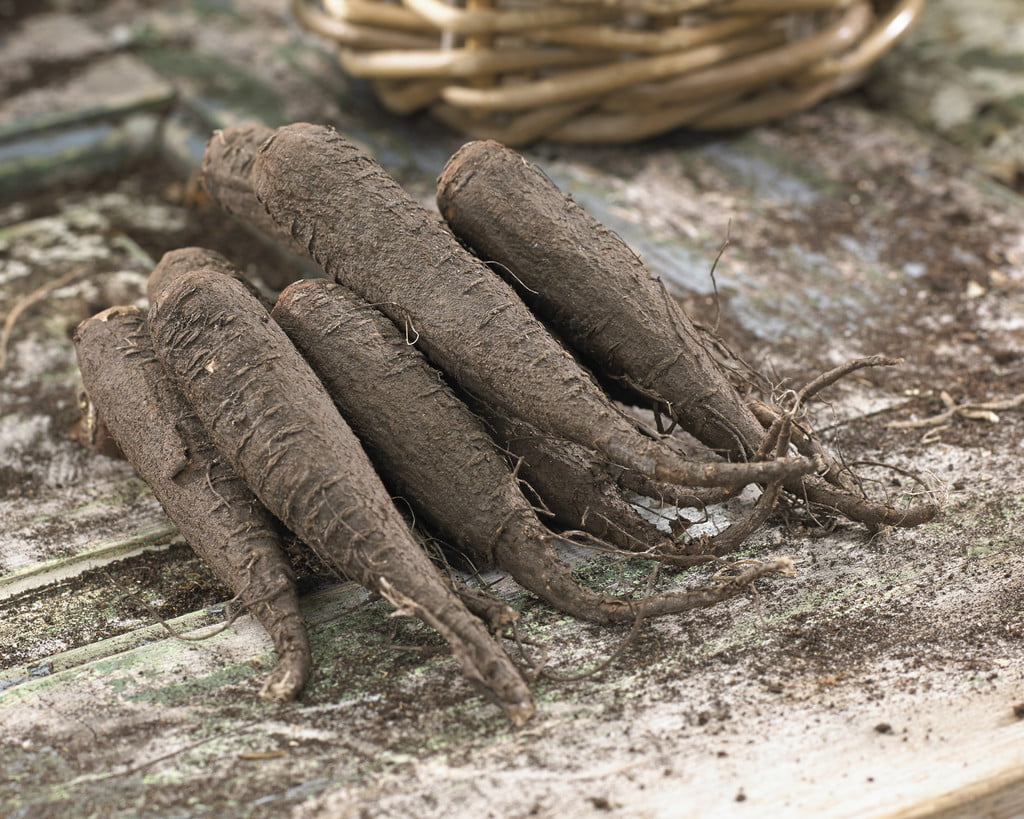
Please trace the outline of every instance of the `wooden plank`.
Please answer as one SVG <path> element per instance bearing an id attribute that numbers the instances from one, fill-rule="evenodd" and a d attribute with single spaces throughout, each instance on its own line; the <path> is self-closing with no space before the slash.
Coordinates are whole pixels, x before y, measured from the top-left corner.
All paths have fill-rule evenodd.
<path id="1" fill-rule="evenodd" d="M 60 557 L 21 567 L 0 578 L 0 601 L 51 583 L 66 581 L 81 573 L 142 553 L 147 550 L 167 548 L 171 539 L 177 535 L 177 529 L 171 523 L 162 523 L 123 538 L 108 539 L 67 557 Z"/>
<path id="2" fill-rule="evenodd" d="M 6 198 L 76 179 L 84 181 L 155 152 L 159 138 L 160 113 L 170 108 L 174 89 L 133 56 L 121 54 L 101 57 L 86 64 L 67 79 L 51 85 L 35 85 L 5 98 L 0 106 L 0 197 Z M 75 30 L 82 27 L 82 23 L 74 23 Z"/>
<path id="3" fill-rule="evenodd" d="M 917 804 L 889 815 L 891 819 L 968 819 L 972 817 L 1012 817 L 1024 815 L 1024 776 L 1021 772 L 1022 760 L 1016 761 L 986 778 L 971 782 L 959 788 L 952 787 L 940 796 L 931 797 Z M 991 756 L 994 751 L 1003 762 L 1012 758 L 1017 746 L 1013 748 L 986 748 L 986 753 Z"/>
<path id="4" fill-rule="evenodd" d="M 56 653 L 31 663 L 4 669 L 0 673 L 0 693 L 36 680 L 67 672 L 138 649 L 144 654 L 151 650 L 144 647 L 160 643 L 159 652 L 163 653 L 168 645 L 174 645 L 177 633 L 189 640 L 214 639 L 222 632 L 226 641 L 238 631 L 222 631 L 227 613 L 224 603 L 152 624 L 73 649 Z M 365 602 L 367 594 L 361 587 L 349 582 L 305 596 L 302 602 L 304 616 L 312 626 L 320 625 L 336 619 L 344 612 Z M 240 650 L 267 653 L 273 651 L 269 639 L 248 615 L 242 615 L 237 629 L 244 635 L 239 642 Z M 47 689 L 60 686 L 64 678 L 70 683 L 75 678 L 70 677 L 49 679 L 40 685 Z"/>

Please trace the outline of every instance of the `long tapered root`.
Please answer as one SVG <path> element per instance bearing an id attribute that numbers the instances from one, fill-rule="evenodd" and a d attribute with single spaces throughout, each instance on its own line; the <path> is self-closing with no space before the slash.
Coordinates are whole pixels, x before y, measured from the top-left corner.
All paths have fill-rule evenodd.
<path id="1" fill-rule="evenodd" d="M 358 441 L 304 359 L 258 301 L 239 282 L 216 271 L 199 271 L 173 279 L 161 292 L 151 314 L 154 345 L 163 365 L 174 375 L 220 452 L 269 509 L 332 566 L 372 589 L 400 599 L 447 640 L 467 679 L 494 698 L 518 724 L 532 708 L 530 690 L 502 648 L 445 584 L 399 514 Z"/>
<path id="2" fill-rule="evenodd" d="M 289 702 L 296 698 L 308 680 L 312 667 L 312 658 L 308 647 L 293 644 L 287 649 L 277 648 L 278 663 L 267 678 L 259 693 L 263 699 L 280 702 Z"/>
<path id="3" fill-rule="evenodd" d="M 222 461 L 195 413 L 155 356 L 145 313 L 129 306 L 108 309 L 81 324 L 74 335 L 80 367 L 89 396 L 126 457 L 150 487 L 191 547 L 260 622 L 272 639 L 279 660 L 260 693 L 267 698 L 282 701 L 294 700 L 308 679 L 311 667 L 310 649 L 293 579 L 274 522 L 236 473 Z"/>
<path id="4" fill-rule="evenodd" d="M 604 624 L 633 622 L 637 617 L 658 617 L 710 606 L 736 596 L 758 579 L 775 574 L 791 576 L 795 574 L 792 562 L 788 557 L 761 562 L 753 562 L 736 575 L 718 579 L 710 585 L 681 591 L 666 592 L 637 599 L 617 597 L 593 591 L 581 585 L 573 576 L 569 566 L 558 554 L 553 537 L 539 542 L 533 542 L 528 549 L 497 553 L 499 565 L 507 571 L 525 588 L 569 614 L 582 619 Z"/>
<path id="5" fill-rule="evenodd" d="M 714 487 L 733 487 L 754 483 L 767 483 L 780 480 L 794 481 L 815 471 L 819 467 L 815 459 L 800 457 L 786 457 L 769 461 L 738 463 L 715 462 L 703 463 L 690 462 L 683 465 L 659 463 L 654 466 L 653 475 L 657 480 L 689 486 Z"/>
<path id="6" fill-rule="evenodd" d="M 693 323 L 636 254 L 621 239 L 565 196 L 541 170 L 517 153 L 489 140 L 466 144 L 451 159 L 438 179 L 437 205 L 454 232 L 528 293 L 531 306 L 562 335 L 580 356 L 612 379 L 666 408 L 672 419 L 694 436 L 738 462 L 750 460 L 762 441 L 764 421 L 742 399 L 711 355 Z M 838 464 L 809 433 L 793 436 L 797 450 L 816 461 L 820 475 L 762 477 L 761 483 L 782 479 L 788 492 L 872 526 L 915 526 L 935 516 L 937 505 L 926 501 L 904 510 L 859 498 Z M 821 389 L 858 368 L 895 365 L 896 359 L 879 356 L 852 361 L 819 376 L 796 395 L 796 408 Z M 675 482 L 678 477 L 665 471 L 666 480 Z"/>
<path id="7" fill-rule="evenodd" d="M 805 479 L 801 485 L 804 499 L 810 503 L 841 514 L 847 518 L 864 524 L 873 529 L 880 529 L 887 526 L 898 527 L 915 527 L 932 520 L 937 514 L 940 507 L 936 500 L 926 500 L 913 502 L 903 507 L 872 500 L 837 488 L 820 478 Z"/>

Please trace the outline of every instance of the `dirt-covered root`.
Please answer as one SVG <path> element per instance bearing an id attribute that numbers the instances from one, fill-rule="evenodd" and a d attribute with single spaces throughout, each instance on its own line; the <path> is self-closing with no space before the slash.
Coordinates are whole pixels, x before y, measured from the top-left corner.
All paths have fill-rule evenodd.
<path id="1" fill-rule="evenodd" d="M 818 475 L 837 488 L 854 493 L 856 489 L 849 480 L 849 476 L 842 466 L 811 432 L 799 425 L 794 425 L 793 434 L 793 446 L 805 456 L 818 458 L 823 466 Z M 780 408 L 759 400 L 750 400 L 747 405 L 766 431 L 783 416 Z"/>
<path id="2" fill-rule="evenodd" d="M 782 425 L 786 425 L 798 450 L 821 461 L 822 467 L 818 474 L 787 485 L 787 489 L 808 502 L 861 522 L 876 530 L 889 526 L 909 527 L 919 525 L 935 517 L 939 509 L 934 488 L 922 478 L 916 478 L 921 484 L 923 498 L 900 507 L 866 498 L 857 488 L 855 474 L 823 450 L 820 443 L 811 432 L 791 420 L 800 415 L 807 402 L 822 390 L 850 373 L 867 368 L 899 365 L 903 360 L 879 355 L 850 360 L 819 375 L 790 395 L 786 412 L 779 407 L 757 402 L 750 403 L 751 410 L 767 430 L 766 442 L 776 435 Z"/>
<path id="3" fill-rule="evenodd" d="M 578 445 L 545 435 L 531 426 L 490 407 L 478 405 L 473 408 L 485 419 L 495 439 L 515 460 L 516 475 L 535 495 L 540 517 L 555 528 L 584 531 L 623 550 L 636 551 L 658 550 L 666 546 L 667 536 L 640 516 L 624 498 L 622 492 L 603 464 L 588 451 Z"/>
<path id="4" fill-rule="evenodd" d="M 453 394 L 442 378 L 383 315 L 356 299 L 346 289 L 320 279 L 295 283 L 282 293 L 272 315 L 307 359 L 361 439 L 392 491 L 402 496 L 434 528 L 476 562 L 495 565 L 509 572 L 523 586 L 562 611 L 596 622 L 623 622 L 637 617 L 636 602 L 589 590 L 575 581 L 568 566 L 558 556 L 551 533 L 542 526 L 480 419 Z M 657 594 L 643 604 L 648 616 L 674 613 L 721 599 L 704 591 Z"/>
<path id="5" fill-rule="evenodd" d="M 391 601 L 400 612 L 416 615 L 446 638 L 466 677 L 501 704 L 511 721 L 521 725 L 533 712 L 532 697 L 521 675 L 481 621 L 470 614 L 441 577 L 402 519 L 352 431 L 343 420 L 318 379 L 284 333 L 239 282 L 212 271 L 199 271 L 176 278 L 163 289 L 152 308 L 151 323 L 156 353 L 176 380 L 209 432 L 213 443 L 269 510 L 329 564 Z"/>
<path id="6" fill-rule="evenodd" d="M 244 483 L 218 455 L 200 421 L 154 355 L 144 313 L 132 307 L 117 307 L 105 311 L 81 324 L 74 335 L 81 372 L 91 401 L 128 460 L 150 487 L 187 542 L 267 630 L 278 654 L 278 662 L 260 693 L 267 698 L 284 701 L 294 699 L 309 677 L 311 662 L 309 644 L 292 577 L 273 520 Z"/>
<path id="7" fill-rule="evenodd" d="M 79 412 L 79 416 L 68 431 L 69 437 L 88 449 L 100 455 L 111 458 L 125 460 L 124 454 L 108 429 L 105 422 L 100 416 L 98 410 L 84 389 L 79 391 L 77 403 Z"/>
<path id="8" fill-rule="evenodd" d="M 763 444 L 766 429 L 730 383 L 730 378 L 707 351 L 705 339 L 641 259 L 618 237 L 563 194 L 538 168 L 520 155 L 492 141 L 469 142 L 453 156 L 438 180 L 438 205 L 453 232 L 522 287 L 526 301 L 595 369 L 632 387 L 638 394 L 657 397 L 663 410 L 693 436 L 737 461 L 754 457 Z M 795 437 L 796 444 L 818 461 L 824 476 L 784 479 L 787 490 L 814 503 L 824 504 L 868 525 L 915 525 L 935 515 L 935 504 L 923 503 L 906 512 L 860 498 L 810 432 Z"/>
<path id="9" fill-rule="evenodd" d="M 913 501 L 904 507 L 868 499 L 860 495 L 839 489 L 821 478 L 812 477 L 805 480 L 801 486 L 793 487 L 792 492 L 803 490 L 802 499 L 808 503 L 832 513 L 838 513 L 851 520 L 859 521 L 875 531 L 887 527 L 915 527 L 932 520 L 939 511 L 939 504 L 934 500 L 935 494 L 934 488 L 923 484 L 921 493 L 926 499 Z"/>
<path id="10" fill-rule="evenodd" d="M 794 575 L 792 562 L 786 558 L 752 562 L 741 578 L 733 578 L 727 583 L 652 594 L 639 599 L 616 596 L 588 588 L 574 577 L 571 566 L 562 558 L 557 547 L 558 538 L 545 531 L 532 519 L 509 523 L 496 543 L 493 552 L 497 565 L 509 573 L 520 585 L 562 611 L 577 618 L 603 624 L 631 622 L 640 617 L 658 617 L 681 613 L 695 608 L 706 607 L 733 597 L 758 578 L 773 574 Z M 662 563 L 677 563 L 653 554 L 643 556 Z M 704 560 L 686 562 L 680 559 L 679 565 L 693 565 Z M 566 540 L 565 545 L 579 546 Z"/>
<path id="11" fill-rule="evenodd" d="M 621 239 L 568 198 L 534 165 L 517 153 L 491 140 L 466 143 L 448 162 L 437 182 L 438 207 L 452 230 L 486 260 L 496 262 L 527 290 L 523 297 L 595 369 L 632 384 L 643 393 L 661 396 L 680 425 L 712 448 L 749 459 L 760 441 L 761 430 L 717 362 L 709 354 L 695 326 L 640 259 Z"/>
<path id="12" fill-rule="evenodd" d="M 251 169 L 260 145 L 273 134 L 273 129 L 259 122 L 245 122 L 227 129 L 214 131 L 207 144 L 201 169 L 201 183 L 204 189 L 223 209 L 243 222 L 282 243 L 300 255 L 305 255 L 304 248 L 293 243 L 292 237 L 278 226 L 255 197 L 250 180 Z"/>
<path id="13" fill-rule="evenodd" d="M 224 256 L 216 251 L 201 247 L 185 247 L 165 252 L 147 279 L 147 296 L 150 304 L 154 303 L 163 289 L 177 278 L 201 269 L 209 270 L 237 280 L 242 283 L 249 293 L 258 299 L 268 312 L 272 307 L 272 302 Z"/>
<path id="14" fill-rule="evenodd" d="M 468 585 L 460 581 L 453 581 L 453 589 L 468 610 L 486 624 L 491 633 L 495 635 L 504 635 L 519 618 L 519 611 L 485 591 Z"/>
<path id="15" fill-rule="evenodd" d="M 692 465 L 660 442 L 647 439 L 609 401 L 591 377 L 531 313 L 508 285 L 459 245 L 437 218 L 414 200 L 357 146 L 329 128 L 300 123 L 280 128 L 261 145 L 252 163 L 249 183 L 269 215 L 332 277 L 387 314 L 425 354 L 466 392 L 504 407 L 507 411 L 553 433 L 592 448 L 624 466 L 670 482 L 689 485 L 729 485 L 770 480 L 782 471 L 792 478 L 814 470 L 811 459 L 791 458 L 774 465 Z M 230 128 L 219 137 L 231 144 L 235 136 Z M 209 174 L 217 159 L 211 152 L 206 159 Z"/>
<path id="16" fill-rule="evenodd" d="M 526 503 L 514 482 L 502 480 L 509 472 L 482 424 L 448 387 L 441 373 L 434 369 L 382 313 L 367 305 L 345 288 L 325 280 L 313 279 L 296 282 L 284 290 L 271 314 L 309 363 L 364 446 L 392 493 L 410 503 L 420 521 L 443 533 L 459 549 L 473 553 L 482 565 L 495 565 L 490 549 L 496 533 L 491 530 L 497 509 L 508 509 Z"/>
<path id="17" fill-rule="evenodd" d="M 512 418 L 492 406 L 478 403 L 473 408 L 487 423 L 497 442 L 515 458 L 516 474 L 536 496 L 542 518 L 547 515 L 555 526 L 564 530 L 579 530 L 626 551 L 639 552 L 674 565 L 693 565 L 728 552 L 709 548 L 707 539 L 680 544 L 641 516 L 623 496 L 623 490 L 654 500 L 661 506 L 673 506 L 680 509 L 699 509 L 728 500 L 736 494 L 735 488 L 692 489 L 655 481 L 647 476 L 611 463 L 583 447 L 545 434 L 521 420 Z M 672 515 L 674 534 L 683 531 L 692 521 Z"/>

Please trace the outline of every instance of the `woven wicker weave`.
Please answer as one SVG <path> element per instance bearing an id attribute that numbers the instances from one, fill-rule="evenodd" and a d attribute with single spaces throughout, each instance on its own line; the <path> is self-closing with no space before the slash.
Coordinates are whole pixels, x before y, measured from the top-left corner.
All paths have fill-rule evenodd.
<path id="1" fill-rule="evenodd" d="M 465 0 L 458 6 L 437 0 L 292 0 L 293 13 L 304 26 L 339 43 L 340 64 L 352 75 L 372 79 L 381 100 L 390 109 L 404 114 L 426 107 L 448 124 L 475 137 L 492 137 L 516 145 L 542 137 L 571 142 L 617 142 L 635 140 L 683 126 L 700 129 L 736 128 L 787 115 L 856 84 L 869 66 L 898 39 L 919 16 L 925 0 L 611 0 Z"/>

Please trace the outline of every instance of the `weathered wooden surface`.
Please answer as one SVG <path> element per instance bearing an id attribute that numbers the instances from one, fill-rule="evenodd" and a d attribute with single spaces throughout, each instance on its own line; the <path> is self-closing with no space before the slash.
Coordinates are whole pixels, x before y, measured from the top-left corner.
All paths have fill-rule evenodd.
<path id="1" fill-rule="evenodd" d="M 580 202 L 636 246 L 702 322 L 715 322 L 748 360 L 792 384 L 852 356 L 881 352 L 904 355 L 908 366 L 839 385 L 817 411 L 852 459 L 881 459 L 933 473 L 945 483 L 945 513 L 929 526 L 876 539 L 854 526 L 813 538 L 778 527 L 761 534 L 750 552 L 793 554 L 801 576 L 762 584 L 758 596 L 685 618 L 652 622 L 610 668 L 579 682 L 538 681 L 538 718 L 516 733 L 464 684 L 450 661 L 397 648 L 439 645 L 435 637 L 343 584 L 306 596 L 319 670 L 299 704 L 272 707 L 254 696 L 271 659 L 269 641 L 246 617 L 202 643 L 165 638 L 154 617 L 201 633 L 222 620 L 222 590 L 184 547 L 129 467 L 86 452 L 65 435 L 75 416 L 76 376 L 68 332 L 79 319 L 113 302 L 141 300 L 143 277 L 161 251 L 185 243 L 211 243 L 274 282 L 290 277 L 296 262 L 261 246 L 195 197 L 188 177 L 210 128 L 255 116 L 271 124 L 299 119 L 332 122 L 366 144 L 419 199 L 430 202 L 433 178 L 461 139 L 424 119 L 393 120 L 335 70 L 330 55 L 288 21 L 282 2 L 171 2 L 152 8 L 113 4 L 78 16 L 30 14 L 0 44 L 4 97 L 0 109 L 0 315 L 33 289 L 75 269 L 81 274 L 23 315 L 13 332 L 0 392 L 0 808 L 3 815 L 291 815 L 1010 816 L 1024 814 L 1024 727 L 1012 707 L 1024 700 L 1022 562 L 1024 408 L 907 430 L 885 426 L 942 412 L 944 391 L 956 403 L 1006 401 L 1024 393 L 1024 213 L 1020 193 L 1022 26 L 1018 0 L 931 0 L 922 25 L 861 94 L 747 133 L 699 138 L 680 134 L 631 147 L 591 149 L 538 145 L 530 154 Z M 588 669 L 612 651 L 626 632 L 575 623 L 520 593 L 507 579 L 496 588 L 524 609 L 524 631 L 544 643 L 555 671 Z M 600 561 L 587 570 L 603 581 L 636 579 Z M 52 186 L 113 169 L 120 173 L 58 191 Z M 123 73 L 116 95 L 103 91 L 111 64 Z M 731 242 L 711 281 L 710 264 L 727 235 Z"/>

